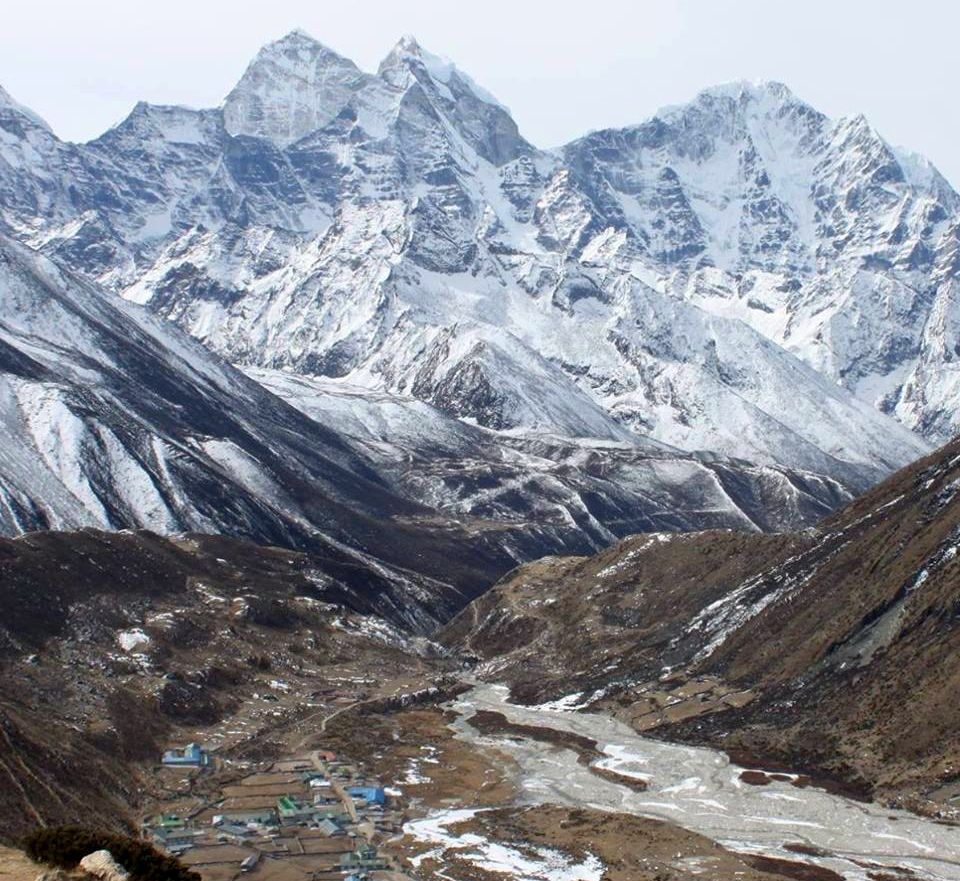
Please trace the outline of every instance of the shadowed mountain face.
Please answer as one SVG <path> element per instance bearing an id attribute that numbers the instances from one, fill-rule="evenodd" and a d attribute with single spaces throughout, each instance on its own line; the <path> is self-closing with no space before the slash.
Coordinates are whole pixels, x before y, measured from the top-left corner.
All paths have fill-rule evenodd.
<path id="1" fill-rule="evenodd" d="M 941 440 L 950 429 L 953 336 L 952 292 L 958 199 L 933 168 L 893 151 L 861 120 L 829 121 L 777 84 L 724 86 L 636 128 L 595 133 L 557 152 L 539 151 L 523 139 L 508 112 L 464 73 L 407 38 L 371 74 L 297 31 L 260 51 L 220 109 L 198 111 L 140 104 L 123 123 L 87 145 L 64 144 L 40 121 L 7 98 L 0 108 L 5 137 L 0 169 L 3 216 L 16 234 L 107 287 L 175 322 L 237 365 L 342 381 L 371 392 L 428 403 L 446 414 L 495 431 L 669 446 L 820 474 L 857 492 L 929 449 L 927 440 Z"/>
<path id="2" fill-rule="evenodd" d="M 718 744 L 758 761 L 779 759 L 920 807 L 950 797 L 960 746 L 955 691 L 960 681 L 960 506 L 960 442 L 954 442 L 904 470 L 814 528 L 795 535 L 761 536 L 721 532 L 633 537 L 593 557 L 545 560 L 520 568 L 469 607 L 445 629 L 444 640 L 474 654 L 514 685 L 517 695 L 537 700 L 578 691 L 601 702 L 639 727 Z"/>
<path id="3" fill-rule="evenodd" d="M 457 608 L 497 570 L 510 566 L 513 558 L 500 544 L 486 542 L 481 530 L 469 535 L 460 524 L 396 493 L 340 435 L 280 400 L 173 327 L 105 294 L 21 245 L 0 239 L 0 331 L 2 414 L 5 441 L 0 456 L 0 522 L 5 532 L 92 525 L 108 528 L 151 528 L 167 532 L 200 531 L 239 535 L 262 543 L 301 548 L 337 564 L 349 584 L 365 584 L 372 607 L 396 622 L 424 630 Z M 517 535 L 517 546 L 537 546 L 539 537 Z M 428 528 L 416 525 L 420 519 L 437 521 Z"/>

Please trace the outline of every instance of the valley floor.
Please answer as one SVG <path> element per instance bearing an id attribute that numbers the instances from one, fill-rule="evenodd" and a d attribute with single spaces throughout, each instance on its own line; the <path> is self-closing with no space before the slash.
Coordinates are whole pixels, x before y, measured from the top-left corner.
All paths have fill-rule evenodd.
<path id="1" fill-rule="evenodd" d="M 925 877 L 943 879 L 960 879 L 960 826 L 939 823 L 908 813 L 827 793 L 797 774 L 765 773 L 762 769 L 737 767 L 721 752 L 651 740 L 604 714 L 575 712 L 555 704 L 529 708 L 508 703 L 506 687 L 480 685 L 457 700 L 457 734 L 476 744 L 489 743 L 488 735 L 478 735 L 470 720 L 480 713 L 500 713 L 513 728 L 509 737 L 493 741 L 516 761 L 525 801 L 576 806 L 665 820 L 712 839 L 737 853 L 815 866 L 822 876 L 861 879 Z M 562 736 L 581 744 L 592 743 L 601 757 L 584 765 L 573 751 L 555 748 Z M 643 781 L 644 789 L 592 773 L 597 766 L 621 776 Z M 801 877 L 795 867 L 783 869 L 791 877 Z M 536 736 L 516 737 L 526 729 Z"/>
<path id="2" fill-rule="evenodd" d="M 333 878 L 348 870 L 365 843 L 367 864 L 353 869 L 378 881 L 412 877 L 440 881 L 487 881 L 508 876 L 536 881 L 640 881 L 709 878 L 893 881 L 917 878 L 960 880 L 960 828 L 830 794 L 800 776 L 733 766 L 721 752 L 651 741 L 608 715 L 573 711 L 574 700 L 531 708 L 510 704 L 506 687 L 466 682 L 451 691 L 406 706 L 396 695 L 412 692 L 413 680 L 401 677 L 371 686 L 356 682 L 351 698 L 345 688 L 335 705 L 264 728 L 261 733 L 216 749 L 213 769 L 182 775 L 174 786 L 169 771 L 159 772 L 149 813 L 184 816 L 199 838 L 182 856 L 207 881 L 233 881 L 243 875 L 274 881 Z M 235 841 L 211 824 L 228 800 L 283 778 L 302 795 L 312 792 L 301 783 L 305 773 L 327 778 L 335 791 L 347 836 L 327 837 L 310 821 L 279 828 L 253 826 Z M 384 787 L 384 808 L 351 801 L 344 791 L 356 783 Z M 253 856 L 257 866 L 243 870 L 240 862 Z"/>

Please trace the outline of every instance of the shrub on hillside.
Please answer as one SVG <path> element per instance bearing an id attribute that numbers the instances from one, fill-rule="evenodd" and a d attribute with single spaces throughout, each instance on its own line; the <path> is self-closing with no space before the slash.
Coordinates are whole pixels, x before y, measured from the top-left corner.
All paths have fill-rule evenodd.
<path id="1" fill-rule="evenodd" d="M 190 870 L 174 857 L 160 852 L 147 842 L 101 830 L 90 829 L 79 826 L 68 825 L 35 829 L 23 839 L 23 847 L 28 857 L 36 862 L 65 869 L 74 869 L 83 857 L 98 850 L 108 850 L 122 867 L 128 871 L 133 881 L 200 881 L 200 875 Z"/>

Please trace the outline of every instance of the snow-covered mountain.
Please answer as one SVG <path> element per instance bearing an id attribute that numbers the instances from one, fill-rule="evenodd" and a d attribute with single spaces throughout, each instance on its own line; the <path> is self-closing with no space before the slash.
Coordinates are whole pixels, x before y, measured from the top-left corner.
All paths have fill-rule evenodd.
<path id="1" fill-rule="evenodd" d="M 301 414 L 170 324 L 79 279 L 27 247 L 0 235 L 0 510 L 0 534 L 12 534 L 40 529 L 145 528 L 168 534 L 189 531 L 234 535 L 309 552 L 318 585 L 340 583 L 366 599 L 379 614 L 410 627 L 427 627 L 462 605 L 465 596 L 515 559 L 506 547 L 528 548 L 539 541 L 537 534 L 509 533 L 499 545 L 470 538 L 456 522 L 415 501 L 399 496 L 338 433 Z M 419 519 L 435 521 L 433 530 L 417 526 Z M 458 550 L 458 565 L 451 565 L 451 548 Z"/>
<path id="2" fill-rule="evenodd" d="M 865 401 L 935 441 L 946 440 L 957 431 L 958 345 L 957 280 L 960 197 L 927 160 L 888 145 L 863 116 L 831 120 L 801 102 L 783 84 L 734 84 L 704 91 L 689 105 L 667 109 L 639 127 L 593 133 L 565 148 L 564 156 L 608 224 L 630 226 L 646 254 L 670 280 L 671 292 L 714 313 L 743 321 Z"/>
<path id="3" fill-rule="evenodd" d="M 676 451 L 654 442 L 515 438 L 465 423 L 423 402 L 281 374 L 245 375 L 168 322 L 74 275 L 29 247 L 0 236 L 0 534 L 85 527 L 227 534 L 308 552 L 319 583 L 341 585 L 385 617 L 407 627 L 429 629 L 518 562 L 551 553 L 590 551 L 626 534 L 651 528 L 696 529 L 714 526 L 765 531 L 813 521 L 849 497 L 840 484 L 817 475 Z"/>
<path id="4" fill-rule="evenodd" d="M 954 263 L 959 199 L 933 168 L 888 147 L 863 120 L 829 121 L 776 84 L 723 86 L 635 128 L 594 133 L 557 152 L 540 151 L 524 140 L 506 109 L 462 72 L 405 37 L 371 74 L 298 31 L 262 49 L 220 108 L 201 111 L 141 104 L 118 126 L 85 146 L 62 143 L 36 116 L 0 95 L 0 198 L 4 223 L 33 246 L 176 323 L 229 360 L 243 367 L 341 381 L 378 395 L 419 401 L 508 438 L 554 437 L 647 447 L 652 442 L 824 475 L 856 490 L 918 455 L 954 427 Z"/>
<path id="5" fill-rule="evenodd" d="M 653 441 L 620 441 L 492 431 L 465 422 L 413 397 L 371 391 L 340 380 L 302 378 L 277 371 L 255 370 L 251 374 L 272 391 L 320 423 L 333 429 L 370 460 L 372 468 L 400 495 L 432 506 L 445 515 L 472 524 L 495 524 L 498 532 L 507 524 L 534 534 L 542 547 L 577 549 L 605 546 L 617 537 L 657 529 L 687 531 L 711 526 L 750 531 L 779 531 L 799 522 L 809 524 L 844 501 L 849 493 L 837 482 L 819 475 L 705 454 L 684 453 Z M 517 546 L 517 559 L 526 559 L 537 545 Z"/>

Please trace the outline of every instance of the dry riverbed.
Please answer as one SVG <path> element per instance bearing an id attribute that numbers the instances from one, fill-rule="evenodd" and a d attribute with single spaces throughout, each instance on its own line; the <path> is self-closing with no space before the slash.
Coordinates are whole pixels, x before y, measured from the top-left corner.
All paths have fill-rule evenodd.
<path id="1" fill-rule="evenodd" d="M 676 844 L 675 856 L 652 871 L 665 877 L 738 877 L 739 868 L 728 876 L 696 862 L 720 851 L 765 876 L 815 880 L 840 878 L 867 881 L 926 878 L 956 881 L 960 878 L 960 829 L 937 824 L 908 813 L 831 794 L 794 775 L 768 769 L 737 767 L 722 752 L 648 740 L 608 715 L 567 711 L 561 706 L 524 707 L 509 703 L 507 688 L 481 684 L 454 701 L 456 737 L 480 749 L 494 748 L 515 762 L 521 799 L 504 812 L 464 812 L 453 805 L 441 808 L 406 829 L 423 846 L 422 867 L 446 858 L 489 866 L 488 837 L 482 830 L 495 834 L 499 842 L 521 843 L 525 837 L 566 854 L 568 868 L 549 878 L 588 878 L 584 854 L 588 853 L 605 863 L 612 852 L 604 842 L 606 834 L 621 847 L 617 859 L 626 872 L 646 871 L 644 860 L 658 860 L 658 840 L 667 849 Z M 465 831 L 485 839 L 443 857 L 457 831 Z M 558 821 L 580 818 L 586 832 L 578 838 Z M 539 814 L 553 819 L 544 823 L 542 840 L 532 834 Z M 618 777 L 599 777 L 593 770 L 598 763 Z M 621 777 L 643 780 L 644 787 L 625 786 Z M 704 854 L 700 842 L 710 843 Z"/>

